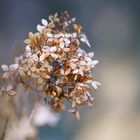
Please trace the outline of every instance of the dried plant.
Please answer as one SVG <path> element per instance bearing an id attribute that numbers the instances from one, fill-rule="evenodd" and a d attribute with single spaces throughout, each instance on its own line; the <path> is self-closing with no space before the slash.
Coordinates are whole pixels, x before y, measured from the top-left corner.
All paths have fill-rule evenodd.
<path id="1" fill-rule="evenodd" d="M 5 65 L 1 66 L 4 72 L 2 77 L 5 81 L 4 85 L 1 89 L 1 97 L 5 98 L 11 101 L 15 109 L 17 106 L 17 100 L 26 104 L 32 104 L 32 110 L 34 110 L 35 104 L 40 102 L 48 106 L 55 112 L 59 112 L 63 109 L 67 110 L 72 113 L 76 115 L 77 119 L 81 118 L 77 110 L 78 106 L 86 104 L 91 107 L 93 104 L 93 98 L 90 93 L 92 88 L 97 89 L 100 84 L 101 83 L 97 82 L 93 76 L 93 71 L 95 66 L 98 62 L 98 60 L 93 60 L 94 52 L 87 53 L 82 49 L 80 48 L 81 42 L 86 44 L 91 47 L 89 42 L 86 36 L 82 31 L 82 26 L 76 23 L 76 19 L 74 18 L 70 19 L 68 14 L 69 13 L 65 12 L 58 15 L 57 13 L 49 16 L 49 20 L 42 19 L 42 25 L 37 25 L 37 32 L 35 33 L 29 32 L 29 37 L 25 41 L 26 44 L 25 51 L 21 56 L 15 58 L 15 63 L 9 66 Z M 66 106 L 65 101 L 71 102 L 71 109 L 67 109 Z M 28 111 L 25 111 L 19 115 L 18 110 L 14 111 L 20 116 L 23 116 Z M 27 113 L 29 118 L 33 115 L 33 111 Z M 19 89 L 19 85 L 23 87 L 22 93 Z M 18 104 L 19 111 L 21 111 L 21 109 Z M 31 100 L 29 102 L 29 94 Z M 22 96 L 22 98 L 17 98 Z M 25 99 L 26 101 L 21 101 Z"/>

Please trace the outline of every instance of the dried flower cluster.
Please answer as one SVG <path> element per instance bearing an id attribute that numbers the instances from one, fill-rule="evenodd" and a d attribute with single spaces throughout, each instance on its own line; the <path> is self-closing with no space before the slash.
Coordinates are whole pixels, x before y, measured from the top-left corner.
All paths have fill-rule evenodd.
<path id="1" fill-rule="evenodd" d="M 3 77 L 7 82 L 1 89 L 1 94 L 5 94 L 8 98 L 19 93 L 16 92 L 17 85 L 21 84 L 28 90 L 35 93 L 38 98 L 44 100 L 54 111 L 58 112 L 65 108 L 64 100 L 70 101 L 73 109 L 69 111 L 78 115 L 79 117 L 79 113 L 77 111 L 77 107 L 80 105 L 87 104 L 91 107 L 93 103 L 93 99 L 90 93 L 92 88 L 97 89 L 100 83 L 95 80 L 93 76 L 93 70 L 95 66 L 98 62 L 98 60 L 93 60 L 94 52 L 87 53 L 82 49 L 80 47 L 81 42 L 85 43 L 90 47 L 89 42 L 86 37 L 81 31 L 82 27 L 75 22 L 75 18 L 70 19 L 68 13 L 64 12 L 58 16 L 58 14 L 50 15 L 48 21 L 42 18 L 42 25 L 37 25 L 37 32 L 35 33 L 29 32 L 29 38 L 25 40 L 26 46 L 24 54 L 19 57 L 15 57 L 15 63 L 9 66 L 5 65 L 1 65 L 4 72 Z"/>

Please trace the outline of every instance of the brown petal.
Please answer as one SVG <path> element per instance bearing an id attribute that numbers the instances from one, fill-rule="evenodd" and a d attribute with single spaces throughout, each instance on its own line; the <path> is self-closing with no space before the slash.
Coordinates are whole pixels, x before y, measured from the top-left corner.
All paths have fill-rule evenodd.
<path id="1" fill-rule="evenodd" d="M 19 74 L 22 78 L 26 77 L 26 75 L 24 71 L 20 70 L 19 71 L 18 70 Z"/>
<path id="2" fill-rule="evenodd" d="M 10 75 L 9 74 L 8 72 L 7 72 L 3 74 L 2 78 L 7 79 L 8 79 Z"/>
<path id="3" fill-rule="evenodd" d="M 71 71 L 71 69 L 69 68 L 65 71 L 65 75 L 68 75 Z"/>

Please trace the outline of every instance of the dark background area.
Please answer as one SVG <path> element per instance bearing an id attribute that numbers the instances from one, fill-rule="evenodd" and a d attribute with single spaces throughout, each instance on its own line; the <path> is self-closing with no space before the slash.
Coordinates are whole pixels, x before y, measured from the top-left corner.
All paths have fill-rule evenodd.
<path id="1" fill-rule="evenodd" d="M 82 24 L 84 28 L 83 29 L 92 45 L 92 49 L 85 46 L 81 46 L 87 51 L 95 51 L 95 59 L 99 59 L 100 63 L 95 70 L 96 79 L 102 83 L 102 85 L 99 90 L 94 92 L 93 95 L 95 97 L 94 112 L 85 107 L 81 111 L 81 121 L 77 122 L 70 114 L 63 112 L 61 114 L 61 120 L 55 128 L 52 128 L 47 126 L 40 128 L 40 140 L 93 140 L 139 140 L 140 136 L 139 132 L 140 128 L 140 85 L 139 87 L 140 79 L 140 6 L 140 0 L 64 0 L 0 0 L 0 64 L 6 64 L 13 63 L 13 60 L 16 55 L 21 53 L 20 49 L 25 47 L 23 42 L 27 37 L 29 31 L 36 32 L 36 25 L 40 23 L 42 18 L 46 18 L 51 14 L 67 10 L 72 17 L 76 17 L 78 22 Z"/>

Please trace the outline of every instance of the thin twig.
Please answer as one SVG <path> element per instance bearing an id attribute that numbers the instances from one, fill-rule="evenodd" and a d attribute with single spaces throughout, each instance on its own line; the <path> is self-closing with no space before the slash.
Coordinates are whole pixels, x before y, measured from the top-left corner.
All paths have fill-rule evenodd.
<path id="1" fill-rule="evenodd" d="M 0 140 L 4 140 L 5 138 L 8 126 L 8 124 L 9 118 L 6 118 L 5 126 L 1 137 Z"/>

